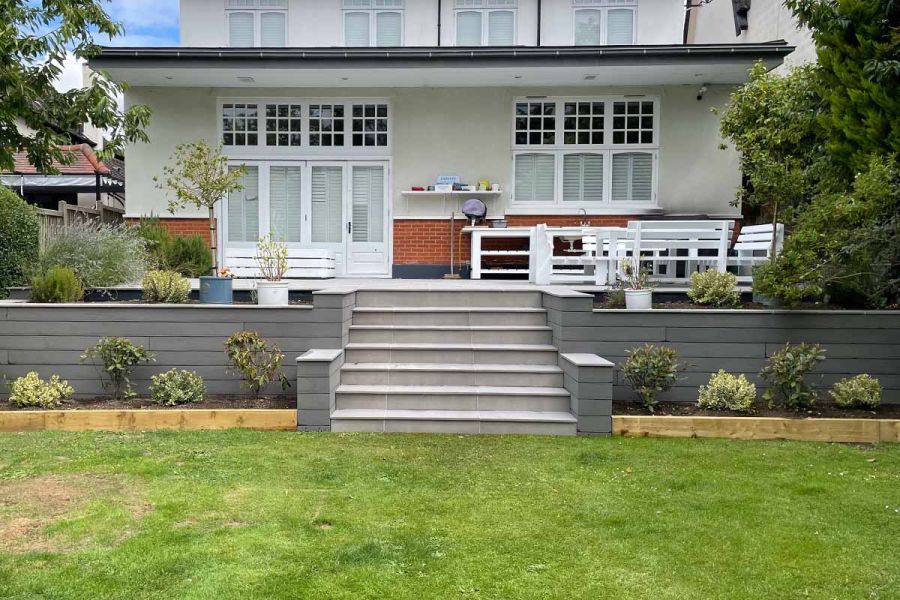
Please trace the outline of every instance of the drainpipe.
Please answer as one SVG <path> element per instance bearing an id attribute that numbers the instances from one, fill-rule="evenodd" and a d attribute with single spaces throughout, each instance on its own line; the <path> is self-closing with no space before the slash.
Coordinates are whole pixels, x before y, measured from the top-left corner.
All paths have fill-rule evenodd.
<path id="1" fill-rule="evenodd" d="M 437 18 L 437 46 L 440 47 L 441 45 L 441 40 L 442 18 L 442 0 L 438 0 L 437 5 L 437 9 L 438 13 Z"/>
<path id="2" fill-rule="evenodd" d="M 542 43 L 542 0 L 537 0 L 537 47 L 541 47 Z"/>

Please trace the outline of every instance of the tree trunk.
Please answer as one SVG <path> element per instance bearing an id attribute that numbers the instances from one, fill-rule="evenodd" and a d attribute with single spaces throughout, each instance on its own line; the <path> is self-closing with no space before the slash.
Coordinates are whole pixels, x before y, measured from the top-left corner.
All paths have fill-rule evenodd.
<path id="1" fill-rule="evenodd" d="M 777 239 L 776 232 L 777 228 L 778 212 L 778 202 L 776 201 L 773 208 L 772 225 L 772 239 L 770 247 L 770 261 L 774 261 L 776 252 L 777 245 L 776 243 Z"/>
<path id="2" fill-rule="evenodd" d="M 210 248 L 212 258 L 212 274 L 213 276 L 217 275 L 218 271 L 217 235 L 217 226 L 213 207 L 208 207 L 209 215 Z"/>

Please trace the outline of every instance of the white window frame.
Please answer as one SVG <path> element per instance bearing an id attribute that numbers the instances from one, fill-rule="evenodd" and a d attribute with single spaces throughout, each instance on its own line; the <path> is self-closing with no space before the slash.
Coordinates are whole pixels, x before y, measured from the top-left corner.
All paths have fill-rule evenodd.
<path id="1" fill-rule="evenodd" d="M 346 30 L 346 20 L 349 13 L 367 13 L 369 20 L 369 39 L 368 46 L 362 47 L 377 47 L 377 23 L 378 15 L 382 13 L 395 13 L 400 15 L 400 46 L 405 46 L 405 0 L 394 0 L 387 2 L 380 0 L 358 0 L 358 5 L 354 5 L 353 1 L 343 0 L 342 7 L 342 46 L 347 47 Z"/>
<path id="2" fill-rule="evenodd" d="M 481 14 L 481 38 L 479 46 L 489 46 L 490 36 L 490 13 L 499 12 L 513 12 L 513 39 L 510 45 L 516 45 L 518 37 L 518 0 L 456 0 L 454 8 L 453 31 L 454 46 L 457 46 L 458 32 L 458 17 L 461 12 L 477 12 Z"/>
<path id="3" fill-rule="evenodd" d="M 261 47 L 262 35 L 262 15 L 268 13 L 276 13 L 284 15 L 284 25 L 285 29 L 284 34 L 284 47 L 289 47 L 290 43 L 289 36 L 290 28 L 288 24 L 289 17 L 288 10 L 289 2 L 285 1 L 283 7 L 275 7 L 263 6 L 266 0 L 250 0 L 251 6 L 234 7 L 230 6 L 228 0 L 224 2 L 225 4 L 227 46 L 232 47 L 231 43 L 230 28 L 230 20 L 232 15 L 238 13 L 246 13 L 251 15 L 253 19 L 253 44 L 249 47 L 256 48 Z"/>
<path id="4" fill-rule="evenodd" d="M 218 141 L 223 141 L 223 105 L 228 104 L 257 104 L 258 123 L 257 128 L 257 145 L 232 146 L 223 146 L 223 153 L 230 158 L 249 160 L 266 160 L 284 158 L 303 160 L 327 157 L 354 158 L 365 159 L 376 157 L 387 159 L 392 156 L 393 132 L 393 108 L 389 99 L 373 97 L 334 97 L 218 97 L 215 102 Z M 352 109 L 354 104 L 382 104 L 387 106 L 387 146 L 352 146 Z M 266 144 L 266 104 L 288 104 L 301 106 L 301 146 L 270 146 Z M 344 105 L 344 126 L 345 144 L 341 146 L 310 146 L 310 116 L 309 106 L 318 104 Z"/>
<path id="5" fill-rule="evenodd" d="M 572 46 L 577 45 L 578 12 L 587 10 L 600 12 L 600 45 L 608 45 L 608 14 L 610 10 L 630 10 L 632 14 L 632 40 L 631 45 L 637 44 L 637 34 L 638 4 L 637 0 L 573 0 L 572 21 Z"/>
<path id="6" fill-rule="evenodd" d="M 510 174 L 512 193 L 511 206 L 512 210 L 533 208 L 558 210 L 565 209 L 609 210 L 653 209 L 658 207 L 658 179 L 660 115 L 660 97 L 647 95 L 637 96 L 616 96 L 584 97 L 523 97 L 515 98 L 510 108 L 510 124 L 512 155 Z M 612 201 L 612 167 L 614 154 L 644 152 L 651 155 L 652 163 L 651 202 Z M 569 154 L 604 154 L 603 202 L 594 201 L 584 202 L 564 201 L 563 194 L 564 157 Z M 555 164 L 554 199 L 553 203 L 521 201 L 516 199 L 515 186 L 515 166 L 516 156 L 525 154 L 545 154 L 554 156 Z M 564 108 L 565 102 L 604 102 L 604 144 L 564 144 Z M 556 102 L 555 144 L 516 144 L 515 112 L 517 104 L 527 102 Z M 612 139 L 614 102 L 653 102 L 653 144 L 632 143 L 613 144 Z"/>

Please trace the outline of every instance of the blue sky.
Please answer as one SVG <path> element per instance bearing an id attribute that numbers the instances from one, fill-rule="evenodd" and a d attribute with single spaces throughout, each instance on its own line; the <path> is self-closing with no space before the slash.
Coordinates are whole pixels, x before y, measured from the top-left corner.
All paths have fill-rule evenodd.
<path id="1" fill-rule="evenodd" d="M 123 23 L 125 30 L 125 35 L 111 40 L 99 40 L 101 44 L 120 46 L 175 46 L 179 43 L 178 20 L 179 0 L 111 0 L 106 7 L 107 13 L 117 21 Z"/>

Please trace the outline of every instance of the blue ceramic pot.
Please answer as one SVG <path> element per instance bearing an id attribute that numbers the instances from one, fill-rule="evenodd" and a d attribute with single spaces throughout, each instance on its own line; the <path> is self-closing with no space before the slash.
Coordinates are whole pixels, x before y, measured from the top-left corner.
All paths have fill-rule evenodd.
<path id="1" fill-rule="evenodd" d="M 200 302 L 204 304 L 233 304 L 233 279 L 229 277 L 201 276 L 199 294 Z"/>

